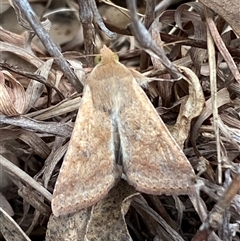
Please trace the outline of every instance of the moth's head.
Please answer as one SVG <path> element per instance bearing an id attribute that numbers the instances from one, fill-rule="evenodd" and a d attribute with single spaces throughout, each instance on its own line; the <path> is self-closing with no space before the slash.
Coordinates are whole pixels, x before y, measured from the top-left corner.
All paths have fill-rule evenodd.
<path id="1" fill-rule="evenodd" d="M 95 63 L 98 64 L 109 64 L 113 62 L 117 63 L 119 59 L 117 54 L 113 52 L 107 47 L 104 45 L 102 49 L 100 51 L 100 55 L 96 56 L 95 59 Z"/>

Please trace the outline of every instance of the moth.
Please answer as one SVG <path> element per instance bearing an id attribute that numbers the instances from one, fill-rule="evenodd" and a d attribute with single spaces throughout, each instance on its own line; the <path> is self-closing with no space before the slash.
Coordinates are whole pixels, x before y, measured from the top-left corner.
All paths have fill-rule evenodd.
<path id="1" fill-rule="evenodd" d="M 181 149 L 173 138 L 143 90 L 139 84 L 137 76 L 141 75 L 140 73 L 129 69 L 118 61 L 118 56 L 105 46 L 100 51 L 101 61 L 93 70 L 85 82 L 83 94 L 75 124 L 68 148 L 53 192 L 52 207 L 54 216 L 65 215 L 93 205 L 105 197 L 118 178 L 124 175 L 129 184 L 134 186 L 139 192 L 158 195 L 185 194 L 189 193 L 193 185 L 194 170 Z M 121 169 L 119 169 L 117 152 L 121 151 Z M 115 141 L 116 132 L 120 143 Z"/>

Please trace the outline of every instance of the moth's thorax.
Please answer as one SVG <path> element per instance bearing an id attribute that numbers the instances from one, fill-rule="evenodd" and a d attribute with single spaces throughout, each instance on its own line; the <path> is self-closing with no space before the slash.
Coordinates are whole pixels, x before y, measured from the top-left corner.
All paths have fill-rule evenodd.
<path id="1" fill-rule="evenodd" d="M 105 64 L 100 64 L 94 68 L 94 69 L 87 79 L 86 84 L 90 87 L 92 94 L 93 101 L 95 108 L 100 108 L 106 111 L 112 112 L 119 111 L 123 106 L 131 104 L 133 98 L 131 90 L 134 79 L 130 71 L 124 66 L 118 62 L 113 60 L 109 63 Z"/>

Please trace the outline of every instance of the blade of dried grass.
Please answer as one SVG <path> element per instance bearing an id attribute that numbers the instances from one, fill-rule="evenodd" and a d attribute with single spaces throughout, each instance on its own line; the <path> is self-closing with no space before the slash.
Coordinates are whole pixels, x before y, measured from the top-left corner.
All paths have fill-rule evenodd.
<path id="1" fill-rule="evenodd" d="M 151 229 L 155 228 L 156 229 L 160 228 L 161 226 L 162 231 L 160 231 L 160 233 L 163 231 L 167 234 L 168 238 L 168 240 L 183 241 L 183 239 L 174 229 L 170 227 L 166 221 L 157 213 L 148 205 L 144 198 L 140 195 L 135 197 L 133 202 L 132 205 L 136 210 L 143 218 L 143 220 L 147 220 L 150 217 L 160 225 L 160 227 L 152 227 Z M 146 213 L 148 216 L 148 218 L 146 218 Z M 145 224 L 148 225 L 148 223 Z"/>
<path id="2" fill-rule="evenodd" d="M 9 214 L 7 215 L 14 216 L 14 212 L 10 204 L 6 198 L 5 195 L 4 197 L 0 191 L 0 208 L 1 208 L 7 212 Z"/>
<path id="3" fill-rule="evenodd" d="M 164 82 L 159 82 L 157 83 L 159 94 L 161 97 L 163 104 L 163 106 L 169 106 L 171 102 L 173 90 L 174 83 L 170 81 L 168 81 L 166 81 L 172 79 L 171 78 L 170 74 L 166 73 L 166 74 L 160 76 L 165 80 L 167 80 Z M 163 42 L 159 34 L 159 22 L 158 18 L 156 18 L 151 25 L 149 31 L 152 36 L 152 37 L 161 50 L 164 51 L 163 44 Z M 151 56 L 151 60 L 153 65 L 153 68 L 158 70 L 162 70 L 165 68 L 161 61 L 153 56 Z M 147 64 L 149 59 L 148 54 L 143 51 L 141 54 L 141 61 L 144 60 L 144 56 L 145 57 Z M 141 68 L 140 69 L 147 69 L 147 67 L 142 68 L 140 67 L 145 66 L 143 65 L 139 67 Z"/>
<path id="4" fill-rule="evenodd" d="M 240 84 L 240 74 L 236 65 L 233 59 L 225 45 L 221 38 L 221 37 L 218 31 L 212 18 L 209 17 L 210 15 L 209 9 L 205 8 L 205 13 L 206 21 L 212 37 L 217 47 L 222 55 L 224 59 L 228 65 L 231 72 L 235 78 L 238 83 Z"/>
<path id="5" fill-rule="evenodd" d="M 202 222 L 207 218 L 207 213 L 208 213 L 206 205 L 204 201 L 201 197 L 200 195 L 200 191 L 202 187 L 204 184 L 205 183 L 200 180 L 197 180 L 197 183 L 195 184 L 195 188 L 193 192 L 189 195 L 189 197 L 194 207 L 194 208 L 198 214 Z"/>
<path id="6" fill-rule="evenodd" d="M 231 142 L 232 146 L 235 147 L 240 153 L 240 146 L 237 142 L 232 135 L 233 131 L 231 131 L 231 129 L 226 125 L 225 125 L 221 119 L 222 118 L 218 118 L 218 125 L 221 130 L 223 134 L 227 139 L 228 142 Z M 237 135 L 237 131 L 236 129 L 236 133 Z"/>
<path id="7" fill-rule="evenodd" d="M 3 235 L 6 240 L 9 241 L 14 241 L 18 240 L 25 241 L 31 241 L 30 239 L 24 232 L 16 222 L 0 207 L 0 223 L 1 223 L 0 227 L 0 231 Z"/>
<path id="8" fill-rule="evenodd" d="M 39 156 L 44 159 L 46 159 L 50 153 L 50 149 L 48 145 L 35 133 L 31 131 L 22 129 L 1 129 L 0 141 L 2 142 L 5 141 L 19 139 L 21 140 L 31 147 L 34 152 Z"/>
<path id="9" fill-rule="evenodd" d="M 234 139 L 234 142 L 240 143 L 240 120 L 238 120 L 238 119 L 231 116 L 229 114 L 223 113 L 222 115 L 221 113 L 221 118 L 223 122 L 223 123 L 227 125 L 225 128 L 227 128 L 228 132 L 230 132 L 231 137 Z M 238 146 L 237 150 L 239 148 Z"/>
<path id="10" fill-rule="evenodd" d="M 47 157 L 50 153 L 50 149 L 49 147 L 38 135 L 31 131 L 25 130 L 19 130 L 20 133 L 19 138 L 20 139 L 30 146 L 37 155 L 44 159 L 48 158 Z"/>
<path id="11" fill-rule="evenodd" d="M 199 40 L 205 41 L 206 39 L 206 25 L 204 21 L 201 21 L 204 17 L 202 4 L 195 2 L 191 2 L 189 3 L 181 4 L 177 9 L 175 15 L 176 24 L 186 33 L 193 36 L 194 39 Z M 194 47 L 190 48 L 190 55 L 192 59 L 194 66 L 192 69 L 195 73 L 198 77 L 199 76 L 203 61 L 204 61 L 205 57 L 206 50 Z M 185 26 L 187 22 L 191 22 L 191 25 L 186 28 L 183 27 Z M 195 10 L 197 12 L 189 11 L 185 11 L 190 8 L 189 7 Z"/>
<path id="12" fill-rule="evenodd" d="M 51 214 L 51 210 L 49 206 L 42 201 L 40 196 L 35 192 L 24 186 L 22 188 L 18 190 L 18 194 L 28 203 L 36 209 L 37 211 L 46 216 L 49 216 Z"/>
<path id="13" fill-rule="evenodd" d="M 235 83 L 231 83 L 228 88 L 229 88 L 229 90 L 235 93 L 238 97 L 239 99 L 240 97 L 240 85 L 238 83 L 234 82 Z"/>
<path id="14" fill-rule="evenodd" d="M 34 55 L 30 54 L 27 50 L 8 43 L 0 42 L 0 50 L 3 54 L 0 64 L 1 67 L 8 70 L 13 72 L 24 76 L 28 78 L 34 79 L 38 81 L 43 84 L 45 84 L 49 95 L 50 97 L 51 92 L 51 88 L 52 88 L 57 92 L 61 99 L 62 98 L 64 97 L 58 89 L 51 83 L 55 81 L 55 76 L 52 71 L 49 74 L 49 80 L 44 78 L 43 77 L 38 75 L 32 74 L 33 68 L 35 71 L 35 68 L 39 68 L 45 63 L 42 61 Z"/>
<path id="15" fill-rule="evenodd" d="M 78 110 L 81 101 L 81 97 L 77 97 L 73 99 L 66 99 L 61 102 L 60 102 L 54 106 L 49 107 L 38 111 L 32 112 L 24 116 L 29 117 L 36 119 L 34 120 L 45 120 L 53 118 L 70 112 Z"/>
<path id="16" fill-rule="evenodd" d="M 26 229 L 26 234 L 29 235 L 31 234 L 34 228 L 39 221 L 40 215 L 41 215 L 40 212 L 39 212 L 36 210 L 35 210 L 33 218 L 31 224 L 27 230 Z"/>
<path id="17" fill-rule="evenodd" d="M 56 135 L 66 137 L 71 135 L 72 131 L 72 126 L 71 128 L 68 124 L 56 122 L 51 122 L 37 121 L 23 116 L 19 117 L 7 117 L 3 115 L 0 115 L 0 125 L 1 123 L 8 124 L 18 126 L 23 128 L 33 130 L 37 132 L 41 132 Z"/>
<path id="18" fill-rule="evenodd" d="M 27 106 L 26 114 L 32 107 L 33 109 L 34 105 L 39 98 L 40 98 L 42 94 L 44 89 L 44 85 L 32 79 L 31 79 L 29 84 L 26 90 L 26 95 L 28 107 Z M 48 76 L 50 72 L 54 60 L 53 58 L 49 58 L 35 73 L 35 74 L 43 76 L 46 79 L 48 79 Z"/>
<path id="19" fill-rule="evenodd" d="M 221 118 L 225 124 L 226 123 L 229 127 L 237 128 L 235 129 L 240 129 L 240 120 L 236 118 L 231 115 L 228 113 L 221 113 Z M 237 117 L 238 114 L 236 113 L 237 114 L 236 117 Z"/>
<path id="20" fill-rule="evenodd" d="M 175 61 L 173 61 L 173 64 L 177 66 L 181 66 L 190 67 L 192 65 L 192 61 L 190 56 L 189 55 L 187 56 L 182 58 Z M 147 75 L 147 72 L 145 73 L 149 78 L 162 75 L 167 73 L 167 70 L 164 66 L 164 69 L 160 70 L 159 69 L 155 70 L 153 70 L 149 73 Z"/>
<path id="21" fill-rule="evenodd" d="M 191 135 L 190 139 L 194 149 L 198 157 L 202 156 L 201 155 L 196 146 L 196 141 L 197 133 L 200 127 L 205 120 L 211 116 L 212 112 L 212 100 L 210 97 L 205 103 L 205 107 L 201 114 L 198 118 L 192 129 Z M 231 99 L 230 99 L 228 90 L 225 87 L 217 92 L 217 108 L 218 108 L 228 103 L 231 103 Z"/>
<path id="22" fill-rule="evenodd" d="M 21 179 L 24 183 L 26 183 L 32 187 L 37 191 L 49 201 L 51 202 L 52 196 L 52 194 L 45 189 L 40 183 L 35 181 L 33 178 L 23 171 L 18 167 L 5 158 L 1 155 L 0 156 L 0 163 L 6 170 L 7 171 L 16 177 Z"/>
<path id="23" fill-rule="evenodd" d="M 44 63 L 36 56 L 31 54 L 25 50 L 25 49 L 12 44 L 0 41 L 0 52 L 8 52 L 13 53 L 23 59 L 27 61 L 31 65 L 36 66 L 34 67 L 39 68 Z M 26 72 L 28 68 L 30 68 L 27 65 L 23 67 Z M 1 62 L 5 62 L 10 63 L 8 62 L 12 60 L 9 60 L 4 61 L 4 59 L 1 59 Z"/>
<path id="24" fill-rule="evenodd" d="M 208 25 L 207 30 L 207 40 L 208 54 L 208 58 L 210 73 L 210 81 L 211 97 L 212 101 L 213 119 L 213 123 L 215 136 L 216 140 L 217 160 L 217 180 L 219 184 L 222 184 L 222 166 L 221 162 L 222 162 L 220 143 L 219 126 L 218 127 L 219 119 L 217 103 L 217 78 L 216 80 L 217 74 L 217 69 L 215 55 L 214 41 L 211 35 L 211 26 Z M 211 19 L 210 13 L 208 12 L 206 8 L 205 7 L 206 21 L 212 21 L 207 19 Z"/>
<path id="25" fill-rule="evenodd" d="M 43 169 L 44 173 L 43 177 L 44 187 L 46 187 L 47 188 L 49 181 L 56 166 L 58 162 L 59 162 L 66 152 L 68 147 L 69 142 L 68 141 L 65 145 L 61 146 L 55 150 L 51 152 L 51 153 L 47 159 L 46 158 L 45 164 Z M 56 141 L 57 143 L 57 140 Z"/>
<path id="26" fill-rule="evenodd" d="M 164 219 L 172 228 L 176 229 L 177 227 L 176 223 L 171 217 L 168 213 L 164 206 L 158 197 L 158 196 L 149 195 L 149 198 L 155 209 Z"/>

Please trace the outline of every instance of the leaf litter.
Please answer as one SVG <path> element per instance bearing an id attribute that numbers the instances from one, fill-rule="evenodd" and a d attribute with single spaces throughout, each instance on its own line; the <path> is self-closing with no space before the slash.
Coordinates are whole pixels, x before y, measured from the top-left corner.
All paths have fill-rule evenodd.
<path id="1" fill-rule="evenodd" d="M 127 25 L 131 22 L 131 17 L 125 5 L 113 5 L 109 0 L 97 3 L 108 30 L 118 33 L 115 39 L 107 38 L 113 34 L 95 28 L 95 54 L 105 44 L 118 53 L 121 61 L 129 67 L 139 69 L 145 77 L 149 77 L 151 81 L 145 91 L 192 165 L 198 177 L 196 181 L 194 192 L 188 196 L 155 196 L 138 193 L 123 180 L 112 189 L 107 196 L 92 208 L 85 209 L 73 214 L 57 218 L 51 214 L 50 204 L 53 190 L 63 157 L 66 151 L 77 111 L 81 102 L 82 86 L 89 70 L 89 59 L 84 57 L 84 46 L 89 36 L 83 37 L 85 26 L 81 25 L 78 15 L 79 8 L 75 2 L 68 2 L 63 6 L 55 1 L 46 8 L 51 17 L 50 39 L 56 42 L 52 52 L 45 48 L 36 37 L 31 41 L 33 31 L 21 12 L 12 10 L 7 1 L 2 2 L 4 8 L 1 13 L 0 44 L 1 53 L 0 64 L 0 120 L 1 124 L 0 163 L 1 184 L 0 188 L 1 240 L 99 240 L 240 240 L 240 114 L 239 45 L 237 18 L 231 18 L 236 11 L 234 0 L 232 5 L 222 0 L 216 5 L 215 0 L 207 1 L 180 3 L 174 6 L 165 5 L 165 1 L 159 2 L 155 9 L 163 9 L 159 18 L 151 16 L 152 1 L 146 1 L 146 6 L 139 1 L 138 5 L 139 19 L 144 12 L 149 18 L 145 23 L 157 47 L 162 49 L 182 77 L 181 81 L 170 76 L 172 66 L 166 66 L 150 51 L 150 58 L 139 49 L 139 43 L 135 42 Z M 30 4 L 40 17 L 43 13 L 45 1 Z M 16 15 L 28 27 L 29 33 L 18 24 Z M 9 13 L 16 17 L 12 24 L 6 24 Z M 61 49 L 63 55 L 59 57 L 54 54 L 54 48 Z M 119 21 L 111 21 L 115 16 L 117 10 Z M 13 0 L 12 5 L 19 10 L 16 4 Z M 68 63 L 72 68 L 63 68 Z M 139 40 L 138 31 L 135 37 Z M 225 2 L 226 10 L 222 7 Z M 60 24 L 66 22 L 64 26 Z"/>

